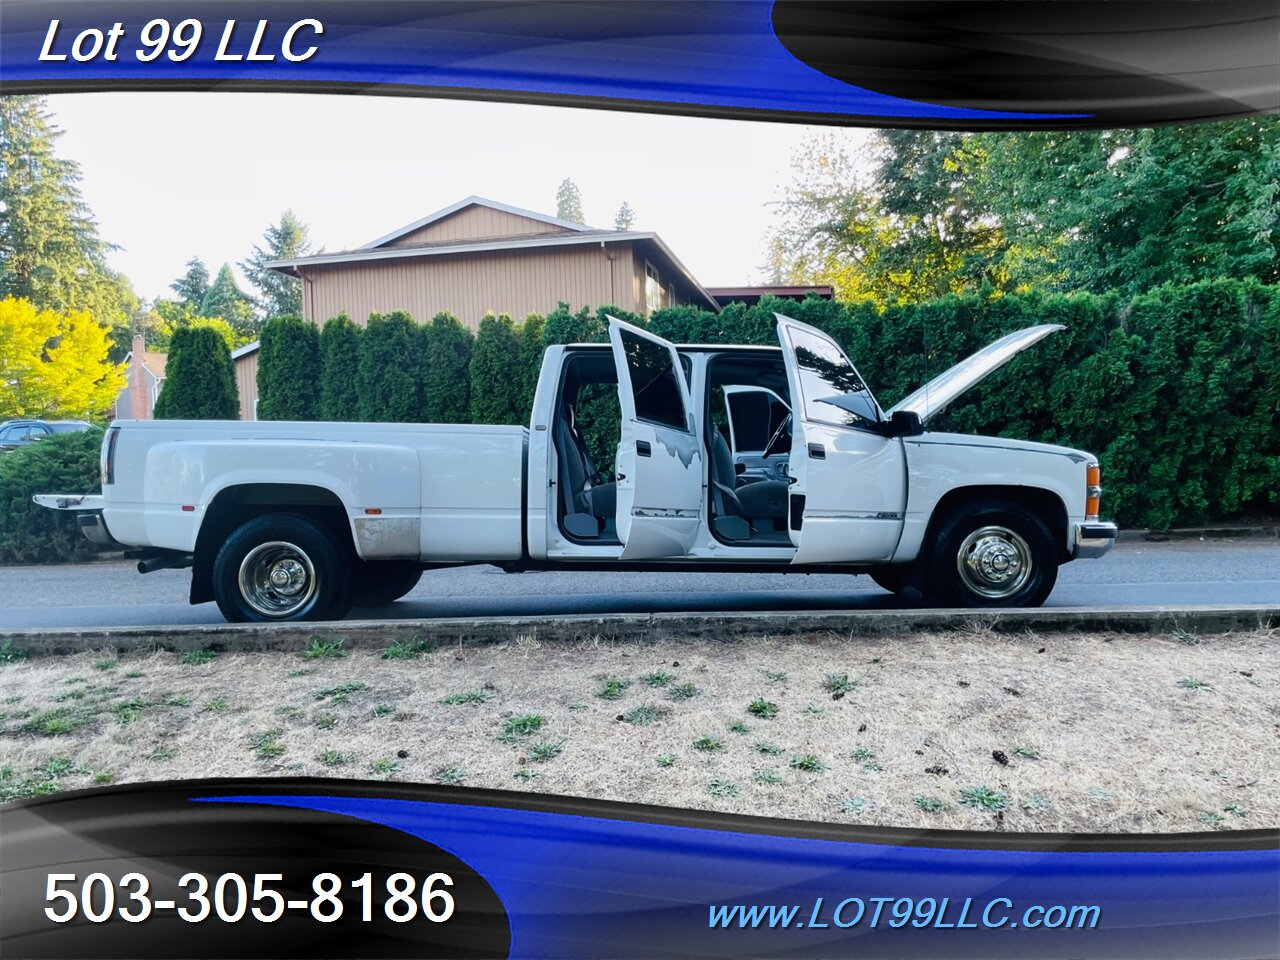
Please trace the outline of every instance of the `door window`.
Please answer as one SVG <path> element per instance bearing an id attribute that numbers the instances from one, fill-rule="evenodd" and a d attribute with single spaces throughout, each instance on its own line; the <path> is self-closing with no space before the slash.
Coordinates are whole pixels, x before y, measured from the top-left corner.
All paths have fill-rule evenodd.
<path id="1" fill-rule="evenodd" d="M 831 340 L 789 325 L 787 332 L 795 355 L 805 420 L 844 426 L 868 426 L 877 423 L 880 418 L 876 402 L 855 368 Z"/>
<path id="2" fill-rule="evenodd" d="M 637 417 L 644 421 L 688 432 L 689 427 L 680 387 L 669 350 L 660 344 L 622 329 L 620 335 L 634 396 Z"/>

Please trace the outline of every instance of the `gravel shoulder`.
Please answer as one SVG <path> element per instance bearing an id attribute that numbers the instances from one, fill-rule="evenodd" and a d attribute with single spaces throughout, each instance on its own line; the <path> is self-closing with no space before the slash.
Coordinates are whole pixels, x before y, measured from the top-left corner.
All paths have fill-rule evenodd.
<path id="1" fill-rule="evenodd" d="M 1280 826 L 1280 638 L 1272 630 L 1200 637 L 1105 634 L 1002 635 L 979 629 L 973 632 L 865 637 L 743 638 L 735 642 L 547 643 L 520 636 L 505 644 L 328 656 L 270 653 L 199 656 L 164 653 L 59 657 L 0 665 L 0 800 L 107 783 L 202 777 L 295 775 L 455 783 L 799 819 L 913 827 L 1047 831 L 1159 832 Z"/>

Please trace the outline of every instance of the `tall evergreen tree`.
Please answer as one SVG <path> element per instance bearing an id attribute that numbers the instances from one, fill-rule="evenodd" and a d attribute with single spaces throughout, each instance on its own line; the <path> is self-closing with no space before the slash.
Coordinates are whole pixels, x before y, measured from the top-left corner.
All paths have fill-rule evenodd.
<path id="1" fill-rule="evenodd" d="M 520 343 L 510 316 L 506 314 L 495 317 L 491 312 L 481 320 L 470 362 L 470 420 L 477 423 L 498 424 L 519 424 L 527 421 L 521 406 L 523 387 L 519 362 Z"/>
<path id="2" fill-rule="evenodd" d="M 400 311 L 387 314 L 371 314 L 367 327 L 359 339 L 360 345 L 357 373 L 359 392 L 359 419 L 368 422 L 418 422 L 422 408 L 420 382 L 422 378 L 422 351 L 417 327 L 409 313 Z"/>
<path id="3" fill-rule="evenodd" d="M 77 163 L 58 157 L 54 148 L 61 133 L 51 122 L 45 98 L 37 96 L 0 96 L 0 295 L 26 299 L 39 308 L 63 312 L 87 311 L 97 323 L 107 327 L 129 327 L 138 302 L 126 279 L 106 266 L 106 255 L 112 248 L 100 238 L 97 225 L 79 190 L 80 170 Z"/>
<path id="4" fill-rule="evenodd" d="M 519 329 L 519 352 L 517 364 L 517 376 L 520 390 L 517 405 L 519 423 L 527 423 L 530 419 L 538 380 L 540 376 L 545 348 L 544 338 L 545 318 L 539 314 L 529 314 Z"/>
<path id="5" fill-rule="evenodd" d="M 361 329 L 342 313 L 326 322 L 319 336 L 321 375 L 318 402 L 318 418 L 327 421 L 354 421 L 360 418 L 360 385 L 358 375 Z"/>
<path id="6" fill-rule="evenodd" d="M 271 269 L 266 265 L 272 261 L 306 256 L 310 252 L 309 229 L 291 210 L 285 210 L 278 222 L 267 227 L 264 233 L 264 245 L 254 245 L 251 255 L 239 264 L 246 277 L 260 291 L 259 304 L 266 318 L 281 316 L 300 316 L 302 312 L 301 297 L 301 284 L 298 279 Z"/>
<path id="7" fill-rule="evenodd" d="M 581 194 L 579 189 L 572 179 L 566 177 L 560 184 L 557 190 L 556 199 L 557 211 L 556 215 L 559 219 L 581 224 L 585 224 L 585 217 L 583 211 Z"/>
<path id="8" fill-rule="evenodd" d="M 200 305 L 200 314 L 209 317 L 217 317 L 227 321 L 239 333 L 247 335 L 256 335 L 257 325 L 252 299 L 239 288 L 230 265 L 223 264 Z"/>
<path id="9" fill-rule="evenodd" d="M 257 418 L 261 420 L 307 421 L 316 419 L 321 375 L 319 332 L 315 325 L 295 317 L 277 317 L 264 324 L 261 334 L 257 376 L 258 396 Z"/>
<path id="10" fill-rule="evenodd" d="M 199 311 L 209 291 L 210 285 L 210 275 L 207 267 L 199 256 L 193 256 L 186 264 L 187 269 L 183 276 L 174 281 L 169 287 L 178 294 L 181 303 Z"/>
<path id="11" fill-rule="evenodd" d="M 208 327 L 185 327 L 175 331 L 171 340 L 164 383 L 154 409 L 155 419 L 236 419 L 239 415 L 239 402 L 232 359 L 226 344 L 217 331 Z"/>
<path id="12" fill-rule="evenodd" d="M 627 231 L 631 230 L 635 222 L 636 216 L 634 211 L 625 200 L 616 214 L 614 224 L 614 229 L 620 231 Z"/>
<path id="13" fill-rule="evenodd" d="M 465 423 L 469 413 L 469 366 L 474 339 L 470 331 L 449 313 L 439 313 L 424 329 L 426 375 L 423 385 L 423 421 L 430 423 Z"/>

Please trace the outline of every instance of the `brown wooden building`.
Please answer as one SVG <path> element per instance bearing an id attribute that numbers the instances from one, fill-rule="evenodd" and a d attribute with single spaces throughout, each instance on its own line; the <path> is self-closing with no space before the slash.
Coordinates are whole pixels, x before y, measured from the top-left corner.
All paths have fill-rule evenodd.
<path id="1" fill-rule="evenodd" d="M 362 325 L 371 313 L 406 310 L 420 323 L 445 310 L 474 330 L 486 313 L 507 313 L 518 321 L 531 313 L 548 313 L 563 301 L 575 308 L 611 304 L 645 316 L 662 307 L 687 303 L 718 311 L 718 303 L 655 233 L 601 230 L 473 196 L 430 214 L 354 250 L 276 261 L 271 267 L 301 279 L 304 318 L 320 323 L 343 312 Z"/>

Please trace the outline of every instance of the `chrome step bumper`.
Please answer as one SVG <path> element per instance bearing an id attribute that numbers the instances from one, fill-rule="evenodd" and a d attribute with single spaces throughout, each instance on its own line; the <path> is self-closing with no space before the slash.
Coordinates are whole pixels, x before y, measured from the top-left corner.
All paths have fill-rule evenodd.
<path id="1" fill-rule="evenodd" d="M 1117 525 L 1109 522 L 1087 521 L 1074 524 L 1074 544 L 1073 557 L 1077 559 L 1101 557 L 1113 549 L 1117 535 Z"/>

